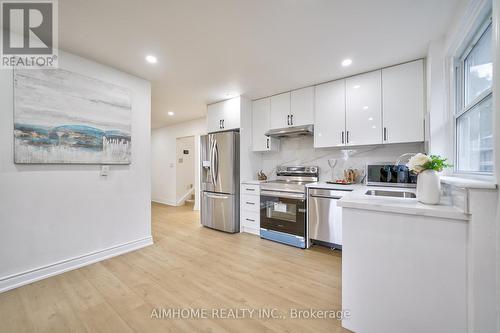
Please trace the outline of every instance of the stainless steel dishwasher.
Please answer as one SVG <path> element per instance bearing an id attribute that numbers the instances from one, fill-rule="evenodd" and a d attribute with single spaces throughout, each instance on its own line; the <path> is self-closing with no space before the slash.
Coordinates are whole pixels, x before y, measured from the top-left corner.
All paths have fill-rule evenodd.
<path id="1" fill-rule="evenodd" d="M 352 189 L 340 190 L 335 190 L 312 188 L 308 190 L 308 207 L 307 211 L 308 219 L 308 237 L 309 241 L 308 246 L 315 244 L 323 245 L 333 248 L 342 249 L 342 209 L 337 206 L 337 201 L 347 194 Z"/>

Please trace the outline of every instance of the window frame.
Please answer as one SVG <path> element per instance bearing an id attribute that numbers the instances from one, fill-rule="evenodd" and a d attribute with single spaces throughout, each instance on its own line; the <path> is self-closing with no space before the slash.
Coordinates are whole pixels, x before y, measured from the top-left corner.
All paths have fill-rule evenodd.
<path id="1" fill-rule="evenodd" d="M 466 91 L 466 85 L 465 87 L 466 77 L 465 64 L 466 60 L 474 48 L 489 28 L 493 29 L 492 22 L 492 16 L 490 12 L 485 20 L 484 19 L 463 51 L 459 53 L 461 55 L 455 58 L 454 64 L 455 80 L 453 87 L 455 96 L 454 101 L 455 105 L 453 115 L 454 150 L 454 173 L 460 175 L 472 175 L 490 177 L 494 175 L 495 165 L 493 165 L 493 169 L 491 172 L 483 171 L 470 171 L 460 170 L 458 166 L 458 143 L 459 145 L 458 123 L 459 119 L 487 99 L 492 97 L 493 91 L 492 86 L 468 103 L 468 105 L 465 105 Z"/>

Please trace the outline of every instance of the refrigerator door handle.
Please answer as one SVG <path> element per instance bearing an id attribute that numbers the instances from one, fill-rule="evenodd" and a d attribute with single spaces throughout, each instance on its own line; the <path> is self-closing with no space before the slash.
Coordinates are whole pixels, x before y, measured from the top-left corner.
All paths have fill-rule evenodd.
<path id="1" fill-rule="evenodd" d="M 229 199 L 229 196 L 227 195 L 216 194 L 208 193 L 204 192 L 204 194 L 207 198 L 216 199 Z"/>
<path id="2" fill-rule="evenodd" d="M 215 156 L 215 141 L 216 140 L 212 139 L 210 150 L 210 172 L 211 174 L 212 182 L 215 186 L 215 175 L 214 177 L 215 171 L 215 165 L 214 163 L 215 159 L 214 154 Z"/>
<path id="3" fill-rule="evenodd" d="M 214 177 L 215 181 L 214 182 L 215 186 L 217 183 L 217 179 L 219 175 L 219 155 L 217 142 L 215 139 L 214 144 L 214 167 L 215 165 Z"/>

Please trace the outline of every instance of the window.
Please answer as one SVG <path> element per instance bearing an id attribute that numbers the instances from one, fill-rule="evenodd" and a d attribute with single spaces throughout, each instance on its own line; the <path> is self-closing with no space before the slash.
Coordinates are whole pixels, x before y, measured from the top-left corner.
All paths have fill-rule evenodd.
<path id="1" fill-rule="evenodd" d="M 456 171 L 462 173 L 472 173 L 489 174 L 493 173 L 493 126 L 492 79 L 493 74 L 492 61 L 492 26 L 489 18 L 474 37 L 471 44 L 456 62 L 456 93 L 457 99 L 455 117 L 456 149 L 455 164 Z"/>

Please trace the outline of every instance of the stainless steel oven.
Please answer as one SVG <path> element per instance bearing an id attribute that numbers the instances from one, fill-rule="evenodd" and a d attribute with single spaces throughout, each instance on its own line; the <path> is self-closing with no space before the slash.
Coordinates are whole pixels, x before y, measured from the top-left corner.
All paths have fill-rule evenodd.
<path id="1" fill-rule="evenodd" d="M 306 223 L 306 201 L 304 193 L 290 193 L 274 191 L 261 191 L 261 208 L 260 212 L 261 218 L 260 222 L 262 228 L 295 236 L 295 238 L 301 242 L 305 241 Z"/>
<path id="2" fill-rule="evenodd" d="M 307 227 L 306 222 L 307 208 L 306 191 L 305 184 L 317 181 L 318 177 L 318 167 L 314 166 L 283 166 L 277 168 L 277 179 L 266 183 L 261 184 L 260 197 L 260 234 L 262 238 L 302 248 L 306 248 L 307 242 Z"/>

